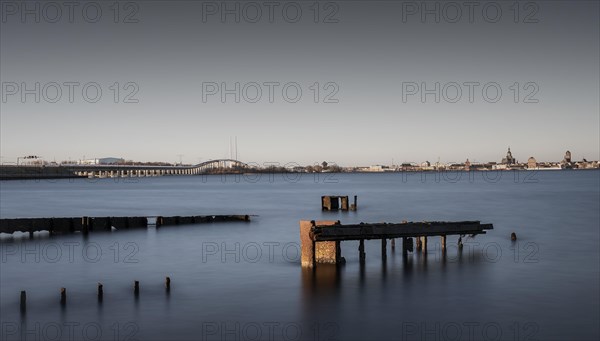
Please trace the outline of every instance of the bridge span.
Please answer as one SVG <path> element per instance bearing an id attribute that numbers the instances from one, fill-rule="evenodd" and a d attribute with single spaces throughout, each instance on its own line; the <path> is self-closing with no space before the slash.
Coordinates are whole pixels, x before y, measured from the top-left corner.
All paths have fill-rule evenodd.
<path id="1" fill-rule="evenodd" d="M 146 177 L 157 176 L 180 175 L 197 175 L 209 173 L 217 171 L 234 170 L 232 169 L 242 170 L 248 168 L 247 164 L 237 160 L 231 159 L 219 159 L 203 162 L 195 165 L 183 166 L 185 165 L 167 166 L 135 165 L 84 165 L 70 166 L 74 174 L 79 176 L 96 177 L 104 178 L 107 177 Z"/>
<path id="2" fill-rule="evenodd" d="M 159 165 L 127 165 L 123 164 L 105 165 L 70 165 L 48 166 L 25 166 L 21 165 L 17 166 L 3 165 L 0 178 L 5 179 L 27 178 L 64 177 L 70 176 L 75 177 L 102 178 L 139 177 L 168 176 L 191 175 L 195 175 L 226 172 L 231 171 L 243 171 L 249 167 L 246 163 L 232 159 L 217 159 L 203 162 L 195 165 L 177 165 L 173 166 Z"/>

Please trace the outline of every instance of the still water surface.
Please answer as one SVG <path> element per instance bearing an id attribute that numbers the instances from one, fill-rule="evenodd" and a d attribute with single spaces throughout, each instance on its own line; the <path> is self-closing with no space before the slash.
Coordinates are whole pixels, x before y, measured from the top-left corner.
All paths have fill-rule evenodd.
<path id="1" fill-rule="evenodd" d="M 145 229 L 53 237 L 37 234 L 35 239 L 1 235 L 0 292 L 1 340 L 57 340 L 180 340 L 387 340 L 394 339 L 471 340 L 598 339 L 600 267 L 600 171 L 565 171 L 528 173 L 453 173 L 436 179 L 433 174 L 369 174 L 289 175 L 182 177 L 142 178 L 127 182 L 113 180 L 1 181 L 0 214 L 3 218 L 22 217 L 253 214 L 251 223 L 221 223 Z M 342 267 L 318 266 L 316 273 L 300 269 L 298 221 L 302 220 L 339 220 L 343 223 L 437 220 L 477 220 L 494 224 L 494 230 L 466 241 L 461 254 L 456 247 L 457 237 L 448 237 L 449 249 L 445 259 L 440 255 L 438 238 L 430 238 L 428 254 L 415 253 L 403 260 L 399 243 L 394 251 L 389 245 L 387 263 L 382 263 L 380 241 L 366 241 L 367 262 L 363 268 L 358 264 L 358 242 L 342 242 L 342 254 L 348 262 Z M 358 212 L 320 212 L 320 195 L 358 195 Z M 19 291 L 27 290 L 27 313 L 19 314 Z M 104 285 L 104 299 L 100 304 L 95 294 L 98 281 Z M 59 290 L 67 287 L 67 305 L 59 305 Z M 165 275 L 172 278 L 171 292 L 164 292 Z M 133 295 L 133 280 L 140 280 L 140 296 Z M 510 232 L 516 232 L 519 242 L 511 243 Z"/>

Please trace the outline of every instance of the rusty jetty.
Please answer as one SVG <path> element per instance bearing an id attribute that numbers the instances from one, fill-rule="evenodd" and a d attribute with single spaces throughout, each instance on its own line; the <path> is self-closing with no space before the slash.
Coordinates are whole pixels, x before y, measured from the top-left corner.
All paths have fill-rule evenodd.
<path id="1" fill-rule="evenodd" d="M 314 267 L 317 263 L 336 264 L 343 262 L 340 245 L 341 241 L 359 240 L 359 256 L 361 262 L 365 261 L 364 240 L 380 239 L 382 244 L 382 259 L 386 260 L 387 250 L 387 240 L 392 239 L 392 247 L 396 246 L 394 238 L 402 238 L 403 254 L 413 250 L 413 238 L 417 239 L 417 250 L 427 251 L 427 237 L 441 236 L 442 253 L 446 248 L 446 235 L 458 235 L 462 236 L 469 235 L 485 234 L 487 230 L 493 229 L 493 224 L 482 224 L 478 221 L 442 222 L 413 222 L 391 223 L 366 223 L 343 225 L 338 221 L 300 221 L 301 261 L 303 267 Z"/>

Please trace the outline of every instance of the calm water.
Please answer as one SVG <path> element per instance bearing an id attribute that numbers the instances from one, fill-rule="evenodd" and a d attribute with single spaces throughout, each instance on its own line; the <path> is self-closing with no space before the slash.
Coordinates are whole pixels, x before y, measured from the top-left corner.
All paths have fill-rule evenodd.
<path id="1" fill-rule="evenodd" d="M 127 182 L 105 179 L 99 180 L 21 181 L 1 182 L 0 213 L 3 218 L 13 217 L 238 214 L 254 214 L 252 223 L 225 223 L 91 234 L 86 238 L 79 234 L 49 238 L 42 233 L 33 240 L 3 235 L 1 247 L 0 293 L 1 339 L 54 340 L 60 339 L 123 340 L 273 340 L 384 340 L 395 339 L 470 340 L 599 339 L 599 289 L 600 171 L 546 172 L 534 173 L 475 173 L 470 179 L 465 172 L 437 179 L 431 174 L 337 174 L 326 177 L 265 175 L 259 178 L 211 177 L 159 177 Z M 339 220 L 343 223 L 436 220 L 478 220 L 494 224 L 494 230 L 466 241 L 462 254 L 455 247 L 457 238 L 452 236 L 446 260 L 440 256 L 438 238 L 430 238 L 428 254 L 411 254 L 403 260 L 400 248 L 388 249 L 387 263 L 381 263 L 380 241 L 366 241 L 367 263 L 362 269 L 358 261 L 357 242 L 342 242 L 342 254 L 348 263 L 340 268 L 320 266 L 315 273 L 301 270 L 299 258 L 299 223 L 301 219 Z M 358 195 L 358 212 L 320 212 L 320 196 L 325 194 Z M 27 290 L 28 308 L 24 317 L 19 312 L 19 291 Z M 59 290 L 67 287 L 68 301 L 64 308 L 59 305 Z M 104 284 L 104 302 L 96 301 L 96 283 Z M 136 299 L 132 288 L 134 280 L 140 280 L 141 292 Z M 169 295 L 164 288 L 165 275 L 173 279 Z M 510 232 L 517 233 L 518 243 L 510 243 Z"/>

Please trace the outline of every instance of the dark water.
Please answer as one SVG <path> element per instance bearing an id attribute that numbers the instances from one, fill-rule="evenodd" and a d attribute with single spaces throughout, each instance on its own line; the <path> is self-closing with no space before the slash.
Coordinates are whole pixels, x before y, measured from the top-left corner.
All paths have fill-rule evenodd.
<path id="1" fill-rule="evenodd" d="M 129 182 L 106 180 L 19 181 L 1 182 L 1 217 L 242 214 L 256 214 L 251 223 L 226 223 L 145 229 L 48 238 L 37 234 L 34 240 L 3 235 L 0 285 L 1 339 L 54 340 L 58 339 L 125 340 L 280 340 L 387 340 L 391 339 L 484 340 L 599 339 L 599 287 L 600 171 L 533 172 L 474 173 L 471 178 L 465 173 L 436 178 L 432 174 L 341 174 L 284 178 L 280 175 L 240 178 L 230 177 L 158 177 Z M 382 264 L 380 241 L 366 241 L 367 263 L 362 269 L 358 261 L 357 242 L 342 242 L 342 254 L 348 263 L 340 268 L 320 266 L 315 273 L 301 270 L 299 258 L 299 223 L 299 219 L 339 219 L 342 223 L 436 220 L 478 220 L 494 224 L 494 230 L 467 241 L 461 254 L 456 247 L 457 237 L 448 238 L 449 248 L 446 259 L 440 255 L 438 238 L 430 238 L 428 254 L 411 254 L 403 260 L 399 246 L 393 251 L 389 245 L 387 262 Z M 320 212 L 320 196 L 325 194 L 358 195 L 358 212 Z M 19 314 L 19 291 L 27 290 L 27 314 Z M 104 300 L 99 304 L 95 293 L 97 281 L 104 285 Z M 67 287 L 67 305 L 59 305 L 60 287 Z M 164 276 L 172 277 L 171 293 L 165 293 Z M 140 280 L 140 296 L 133 295 L 133 280 Z M 513 230 L 519 238 L 515 244 L 509 240 Z"/>

